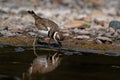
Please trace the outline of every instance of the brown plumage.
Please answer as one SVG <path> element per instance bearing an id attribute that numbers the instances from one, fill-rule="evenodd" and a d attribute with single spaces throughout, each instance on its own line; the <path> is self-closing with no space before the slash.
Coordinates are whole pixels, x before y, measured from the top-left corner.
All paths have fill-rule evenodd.
<path id="1" fill-rule="evenodd" d="M 49 31 L 48 36 L 49 37 L 50 37 L 49 43 L 50 45 L 50 40 L 53 39 L 61 46 L 62 46 L 60 41 L 64 40 L 63 39 L 63 36 L 59 29 L 58 25 L 54 22 L 48 19 L 40 17 L 33 11 L 28 11 L 28 13 L 32 15 L 35 20 L 35 24 L 37 28 L 41 30 L 45 30 Z M 56 34 L 56 32 L 57 32 L 57 33 Z"/>
<path id="2" fill-rule="evenodd" d="M 44 18 L 43 18 L 39 16 L 33 11 L 28 11 L 28 13 L 32 15 L 35 20 L 35 24 L 38 29 L 43 30 L 48 30 L 48 27 L 53 30 L 58 30 L 58 25 L 54 22 L 48 19 Z"/>

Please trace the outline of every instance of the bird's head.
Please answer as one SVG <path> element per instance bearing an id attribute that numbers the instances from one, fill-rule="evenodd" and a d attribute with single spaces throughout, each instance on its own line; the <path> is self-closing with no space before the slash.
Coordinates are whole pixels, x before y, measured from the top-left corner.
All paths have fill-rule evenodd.
<path id="1" fill-rule="evenodd" d="M 34 11 L 33 10 L 29 11 L 31 10 L 26 11 L 30 14 L 34 14 Z"/>
<path id="2" fill-rule="evenodd" d="M 61 41 L 65 40 L 64 39 L 64 37 L 61 32 L 57 32 L 56 36 L 56 40 Z"/>
<path id="3" fill-rule="evenodd" d="M 27 11 L 28 13 L 34 17 L 35 17 L 36 14 L 35 13 L 32 9 L 31 11 Z"/>
<path id="4" fill-rule="evenodd" d="M 61 47 L 62 46 L 61 41 L 65 40 L 64 39 L 64 38 L 61 32 L 55 32 L 53 36 L 53 38 L 60 46 Z"/>

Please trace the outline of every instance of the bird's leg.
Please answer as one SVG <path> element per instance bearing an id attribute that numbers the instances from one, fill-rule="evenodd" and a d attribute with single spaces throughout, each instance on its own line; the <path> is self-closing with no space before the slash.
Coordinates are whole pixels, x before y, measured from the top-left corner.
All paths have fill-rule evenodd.
<path id="1" fill-rule="evenodd" d="M 34 41 L 33 40 L 33 45 L 34 55 L 37 56 L 38 56 L 38 53 L 37 55 L 35 45 L 37 40 L 37 36 L 36 34 Z"/>
<path id="2" fill-rule="evenodd" d="M 55 64 L 56 60 L 57 53 L 56 52 L 53 56 L 52 54 L 52 64 Z"/>
<path id="3" fill-rule="evenodd" d="M 59 53 L 61 50 L 62 44 L 60 44 L 62 43 L 58 41 L 59 47 Z"/>
<path id="4" fill-rule="evenodd" d="M 50 49 L 50 43 L 51 39 L 50 37 L 48 44 L 48 45 Z"/>

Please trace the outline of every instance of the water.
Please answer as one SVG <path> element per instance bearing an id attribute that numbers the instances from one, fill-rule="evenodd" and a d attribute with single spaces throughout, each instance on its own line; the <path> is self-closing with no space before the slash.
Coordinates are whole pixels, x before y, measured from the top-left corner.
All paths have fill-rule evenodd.
<path id="1" fill-rule="evenodd" d="M 38 48 L 37 51 L 37 52 L 39 56 L 37 58 L 33 53 L 33 52 L 32 48 L 28 48 L 20 47 L 16 48 L 16 47 L 7 46 L 5 47 L 1 47 L 0 50 L 0 80 L 114 80 L 120 80 L 120 57 L 118 56 L 112 56 L 102 55 L 86 53 L 72 52 L 68 51 L 58 52 L 55 50 L 46 49 L 42 48 L 43 49 Z M 15 50 L 17 49 L 18 51 Z M 21 50 L 18 50 L 19 49 Z M 11 79 L 8 79 L 9 78 Z"/>

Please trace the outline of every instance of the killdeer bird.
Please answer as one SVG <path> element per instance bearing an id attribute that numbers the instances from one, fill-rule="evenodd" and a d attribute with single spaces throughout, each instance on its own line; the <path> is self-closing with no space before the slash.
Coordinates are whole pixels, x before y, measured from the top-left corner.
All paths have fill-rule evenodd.
<path id="1" fill-rule="evenodd" d="M 49 41 L 49 45 L 52 38 L 53 39 L 59 44 L 59 47 L 63 46 L 62 45 L 60 41 L 63 41 L 64 38 L 61 32 L 60 31 L 60 30 L 57 24 L 54 22 L 48 19 L 40 17 L 33 11 L 28 11 L 28 13 L 32 15 L 35 21 L 35 24 L 38 30 L 47 30 L 48 32 L 48 37 L 50 38 Z"/>

